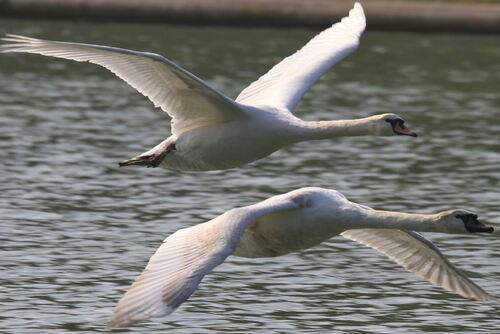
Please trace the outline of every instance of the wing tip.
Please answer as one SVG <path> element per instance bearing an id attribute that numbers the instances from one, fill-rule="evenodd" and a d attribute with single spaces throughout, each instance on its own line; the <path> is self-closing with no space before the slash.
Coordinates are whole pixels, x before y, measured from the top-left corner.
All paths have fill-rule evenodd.
<path id="1" fill-rule="evenodd" d="M 109 323 L 108 328 L 112 329 L 121 328 L 127 327 L 135 323 L 144 321 L 148 319 L 153 318 L 163 317 L 173 312 L 175 308 L 168 306 L 163 307 L 160 311 L 151 312 L 146 310 L 147 311 L 134 312 L 130 310 L 124 309 L 122 305 L 118 304 L 117 308 L 121 306 L 122 307 L 121 311 L 116 309 Z"/>
<path id="2" fill-rule="evenodd" d="M 27 52 L 26 48 L 31 47 L 42 40 L 40 40 L 33 38 L 15 34 L 11 34 L 7 33 L 2 38 L 1 36 L 0 41 L 7 43 L 0 45 L 0 53 L 18 52 Z"/>
<path id="3" fill-rule="evenodd" d="M 349 18 L 354 20 L 358 23 L 360 23 L 364 31 L 364 29 L 366 25 L 366 18 L 363 7 L 362 6 L 359 2 L 355 2 L 355 3 L 353 7 L 349 12 Z"/>
<path id="4" fill-rule="evenodd" d="M 363 7 L 360 2 L 355 2 L 351 11 L 355 13 L 356 14 L 362 14 L 364 17 L 364 11 Z"/>
<path id="5" fill-rule="evenodd" d="M 2 38 L 1 36 L 0 40 L 8 42 L 21 43 L 25 43 L 34 42 L 38 41 L 38 39 L 20 35 L 7 33 Z"/>
<path id="6" fill-rule="evenodd" d="M 127 327 L 129 324 L 133 323 L 133 321 L 129 321 L 124 319 L 116 318 L 113 316 L 108 327 L 110 329 L 115 329 Z"/>
<path id="7" fill-rule="evenodd" d="M 125 312 L 120 312 L 115 310 L 115 311 L 112 317 L 108 326 L 109 329 L 123 328 L 128 326 L 136 322 L 146 319 L 148 317 L 140 317 L 126 316 L 128 315 L 123 313 Z"/>

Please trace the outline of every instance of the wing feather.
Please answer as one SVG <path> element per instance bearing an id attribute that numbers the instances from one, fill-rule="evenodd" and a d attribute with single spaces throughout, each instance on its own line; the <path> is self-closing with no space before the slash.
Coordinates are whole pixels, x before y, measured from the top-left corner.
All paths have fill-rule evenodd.
<path id="1" fill-rule="evenodd" d="M 342 236 L 375 249 L 384 254 L 409 271 L 416 274 L 425 280 L 448 291 L 454 292 L 466 298 L 474 299 L 480 301 L 492 301 L 497 299 L 490 295 L 468 278 L 467 275 L 453 265 L 440 251 L 433 243 L 416 232 L 409 231 L 382 229 L 353 229 L 341 233 Z"/>
<path id="2" fill-rule="evenodd" d="M 167 237 L 159 248 L 151 258 L 144 271 L 136 280 L 115 308 L 110 327 L 124 327 L 134 322 L 153 317 L 167 316 L 189 298 L 205 275 L 215 267 L 223 262 L 234 250 L 244 230 L 254 221 L 266 214 L 298 207 L 297 198 L 278 196 L 250 206 L 231 210 L 220 216 L 208 222 L 180 230 Z"/>
<path id="3" fill-rule="evenodd" d="M 209 124 L 223 122 L 244 117 L 244 111 L 235 102 L 213 88 L 203 81 L 164 57 L 156 54 L 98 45 L 43 40 L 22 36 L 9 34 L 1 40 L 10 43 L 2 45 L 2 52 L 25 52 L 84 62 L 89 62 L 105 67 L 151 100 L 156 107 L 160 107 L 172 117 L 172 132 L 178 135 L 193 128 Z"/>
<path id="4" fill-rule="evenodd" d="M 344 17 L 341 21 L 319 34 L 307 43 L 304 47 L 275 66 L 267 73 L 242 91 L 235 101 L 245 104 L 256 106 L 269 106 L 285 110 L 292 111 L 305 93 L 330 67 L 357 49 L 360 37 L 366 26 L 365 16 L 362 7 L 356 2 L 348 17 Z"/>

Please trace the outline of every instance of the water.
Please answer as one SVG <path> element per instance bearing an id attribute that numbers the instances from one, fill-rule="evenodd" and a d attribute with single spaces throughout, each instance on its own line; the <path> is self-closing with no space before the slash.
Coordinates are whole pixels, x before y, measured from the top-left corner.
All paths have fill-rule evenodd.
<path id="1" fill-rule="evenodd" d="M 338 189 L 354 201 L 382 209 L 424 213 L 459 207 L 477 211 L 482 219 L 500 229 L 499 187 L 500 175 L 500 91 L 499 37 L 395 34 L 367 32 L 359 50 L 323 77 L 299 104 L 296 114 L 308 120 L 358 118 L 381 112 L 395 112 L 403 116 L 419 138 L 395 137 L 386 138 L 364 137 L 301 143 L 280 151 L 267 158 L 238 169 L 199 173 L 181 173 L 161 169 L 117 168 L 117 162 L 145 151 L 169 135 L 169 120 L 164 113 L 154 110 L 149 101 L 106 71 L 95 66 L 30 55 L 0 55 L 0 211 L 1 219 L 0 250 L 0 333 L 86 333 L 105 332 L 114 307 L 162 241 L 170 232 L 208 220 L 233 207 L 245 205 L 306 185 Z M 338 237 L 311 249 L 277 258 L 255 260 L 230 257 L 205 278 L 196 293 L 172 315 L 122 330 L 133 333 L 242 333 L 314 333 L 499 332 L 499 305 L 475 303 L 432 286 L 372 250 Z M 0 31 L 64 40 L 90 42 L 161 53 L 206 80 L 231 97 L 274 64 L 307 41 L 316 31 L 186 27 L 2 20 Z M 427 233 L 448 257 L 491 294 L 500 296 L 499 235 L 451 235 Z"/>

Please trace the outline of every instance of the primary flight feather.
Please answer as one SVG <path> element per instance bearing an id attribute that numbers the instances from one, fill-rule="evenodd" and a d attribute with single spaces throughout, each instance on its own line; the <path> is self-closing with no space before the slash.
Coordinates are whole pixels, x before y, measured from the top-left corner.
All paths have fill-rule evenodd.
<path id="1" fill-rule="evenodd" d="M 433 284 L 468 298 L 480 301 L 495 301 L 496 299 L 473 282 L 447 259 L 432 242 L 417 233 L 409 230 L 451 233 L 493 233 L 493 228 L 478 221 L 476 214 L 462 209 L 445 211 L 434 214 L 414 214 L 376 210 L 350 201 L 342 194 L 334 190 L 312 187 L 295 190 L 285 194 L 275 196 L 253 205 L 233 209 L 207 222 L 179 230 L 168 237 L 152 257 L 144 271 L 117 305 L 111 323 L 111 327 L 123 327 L 147 318 L 165 316 L 172 312 L 193 293 L 205 275 L 231 255 L 254 258 L 278 256 L 312 247 L 335 236 L 339 235 L 376 249 L 407 269 Z"/>
<path id="2" fill-rule="evenodd" d="M 345 136 L 378 135 L 400 135 L 417 136 L 405 127 L 403 119 L 397 115 L 389 113 L 353 120 L 306 122 L 294 116 L 292 111 L 305 93 L 329 68 L 355 50 L 366 25 L 364 13 L 360 4 L 356 3 L 348 16 L 316 36 L 297 52 L 286 58 L 240 93 L 236 100 L 232 100 L 197 77 L 160 55 L 105 46 L 77 43 L 50 41 L 10 34 L 3 38 L 2 52 L 26 52 L 96 64 L 105 67 L 136 89 L 172 117 L 172 135 L 152 149 L 131 159 L 121 162 L 119 166 L 142 165 L 150 167 L 160 166 L 178 170 L 211 170 L 237 167 L 262 158 L 285 146 L 301 141 L 323 139 Z"/>

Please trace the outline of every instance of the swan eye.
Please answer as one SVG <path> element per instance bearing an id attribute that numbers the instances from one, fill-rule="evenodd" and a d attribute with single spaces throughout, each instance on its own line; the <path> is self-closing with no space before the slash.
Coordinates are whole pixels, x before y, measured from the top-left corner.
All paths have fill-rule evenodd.
<path id="1" fill-rule="evenodd" d="M 471 221 L 476 221 L 478 219 L 478 215 L 470 213 L 466 213 L 462 214 L 457 214 L 454 216 L 458 219 L 460 219 L 465 222 L 466 220 L 471 219 L 473 220 Z"/>
<path id="2" fill-rule="evenodd" d="M 471 224 L 478 223 L 478 217 L 476 214 L 468 213 L 464 213 L 462 214 L 458 214 L 455 216 L 456 218 L 461 220 L 466 224 Z"/>
<path id="3" fill-rule="evenodd" d="M 393 128 L 397 125 L 403 129 L 407 129 L 406 128 L 404 125 L 405 121 L 403 119 L 399 118 L 389 118 L 385 120 L 387 121 L 386 122 L 390 123 Z"/>

